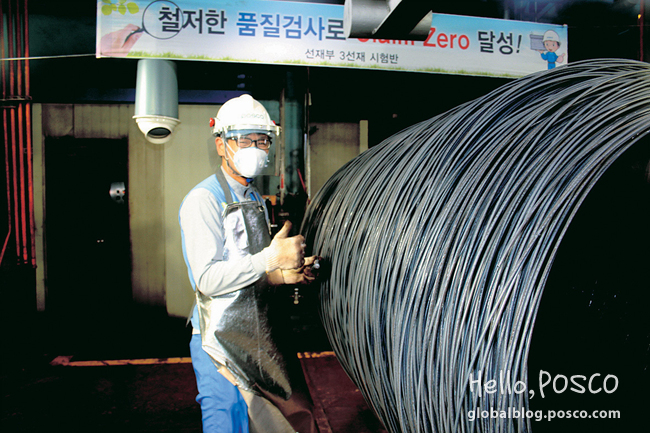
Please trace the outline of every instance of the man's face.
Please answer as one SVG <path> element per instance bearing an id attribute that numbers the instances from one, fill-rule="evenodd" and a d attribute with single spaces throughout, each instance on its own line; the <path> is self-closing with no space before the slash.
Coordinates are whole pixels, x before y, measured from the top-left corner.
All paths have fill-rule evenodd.
<path id="1" fill-rule="evenodd" d="M 555 41 L 548 40 L 543 42 L 545 47 L 547 51 L 552 52 L 556 52 L 559 47 L 559 43 Z"/>

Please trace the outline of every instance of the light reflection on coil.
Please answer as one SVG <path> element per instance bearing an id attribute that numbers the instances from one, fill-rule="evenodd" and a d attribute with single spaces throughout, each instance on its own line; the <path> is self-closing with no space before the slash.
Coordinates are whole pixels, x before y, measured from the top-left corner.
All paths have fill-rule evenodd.
<path id="1" fill-rule="evenodd" d="M 503 410 L 528 407 L 528 393 L 480 394 L 470 391 L 469 378 L 495 379 L 507 372 L 510 383 L 527 382 L 527 358 L 537 310 L 557 248 L 569 224 L 588 192 L 612 163 L 650 129 L 650 66 L 640 62 L 604 59 L 577 63 L 518 79 L 481 98 L 399 132 L 348 163 L 330 178 L 309 206 L 301 229 L 314 253 L 325 258 L 329 274 L 321 287 L 321 316 L 330 341 L 339 361 L 390 432 L 495 432 L 532 431 L 529 419 L 493 419 L 469 421 L 467 411 L 475 408 Z"/>

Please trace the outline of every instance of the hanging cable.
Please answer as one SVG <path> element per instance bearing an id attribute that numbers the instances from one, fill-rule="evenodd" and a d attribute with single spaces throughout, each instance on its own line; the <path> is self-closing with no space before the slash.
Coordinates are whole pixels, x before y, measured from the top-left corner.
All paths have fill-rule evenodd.
<path id="1" fill-rule="evenodd" d="M 528 408 L 528 392 L 483 394 L 470 386 L 470 379 L 486 381 L 507 373 L 510 383 L 527 382 L 527 360 L 537 309 L 556 251 L 571 220 L 592 187 L 612 163 L 650 129 L 650 65 L 634 61 L 598 59 L 541 72 L 511 82 L 478 99 L 403 130 L 355 158 L 334 174 L 315 196 L 303 221 L 302 231 L 314 253 L 329 262 L 329 277 L 321 285 L 321 316 L 331 344 L 341 364 L 390 432 L 500 432 L 531 431 L 530 420 L 502 418 L 472 421 L 466 416 L 470 409 Z"/>

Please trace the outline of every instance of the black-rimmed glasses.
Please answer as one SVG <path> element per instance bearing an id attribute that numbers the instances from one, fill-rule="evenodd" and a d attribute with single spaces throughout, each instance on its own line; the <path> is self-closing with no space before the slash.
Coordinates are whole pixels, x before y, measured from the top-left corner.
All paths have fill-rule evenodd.
<path id="1" fill-rule="evenodd" d="M 272 141 L 269 137 L 264 137 L 254 140 L 246 136 L 241 136 L 237 137 L 232 137 L 229 139 L 235 140 L 240 148 L 248 148 L 255 144 L 257 148 L 262 150 L 266 150 L 270 148 Z"/>

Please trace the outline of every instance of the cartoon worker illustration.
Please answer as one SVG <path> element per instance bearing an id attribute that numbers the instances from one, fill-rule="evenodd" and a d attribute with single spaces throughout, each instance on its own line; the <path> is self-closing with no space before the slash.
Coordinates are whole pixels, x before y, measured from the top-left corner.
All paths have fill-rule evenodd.
<path id="1" fill-rule="evenodd" d="M 557 33 L 553 30 L 549 30 L 544 33 L 542 41 L 545 50 L 538 50 L 541 54 L 542 59 L 548 61 L 548 70 L 552 69 L 556 67 L 556 63 L 563 63 L 565 54 L 558 55 L 556 52 L 560 46 L 560 39 Z"/>

